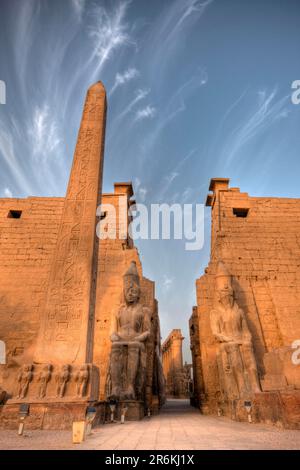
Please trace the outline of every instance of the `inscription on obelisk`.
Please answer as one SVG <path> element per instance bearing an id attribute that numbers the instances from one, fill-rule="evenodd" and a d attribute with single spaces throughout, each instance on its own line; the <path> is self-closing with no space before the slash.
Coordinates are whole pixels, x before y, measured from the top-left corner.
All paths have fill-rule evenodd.
<path id="1" fill-rule="evenodd" d="M 35 358 L 39 362 L 80 363 L 90 362 L 92 343 L 94 316 L 97 253 L 98 249 L 98 240 L 96 236 L 96 210 L 101 201 L 102 177 L 106 111 L 106 98 L 105 89 L 100 81 L 88 89 L 81 123 L 61 221 L 58 236 L 57 244 L 51 268 L 45 306 L 42 312 L 41 326 Z"/>

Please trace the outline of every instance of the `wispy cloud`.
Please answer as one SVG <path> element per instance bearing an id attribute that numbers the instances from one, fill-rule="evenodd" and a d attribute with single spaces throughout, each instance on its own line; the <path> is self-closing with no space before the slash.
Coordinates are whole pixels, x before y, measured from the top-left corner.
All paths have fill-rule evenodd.
<path id="1" fill-rule="evenodd" d="M 137 200 L 141 202 L 144 202 L 148 191 L 144 185 L 143 187 L 141 181 L 139 178 L 135 178 L 134 181 L 134 190 Z"/>
<path id="2" fill-rule="evenodd" d="M 24 173 L 24 171 L 15 153 L 15 149 L 14 140 L 12 133 L 7 129 L 6 129 L 4 124 L 2 123 L 0 127 L 0 161 L 2 160 L 1 165 L 5 164 L 9 170 L 13 179 L 18 187 L 28 195 L 33 192 L 30 184 Z"/>
<path id="3" fill-rule="evenodd" d="M 250 141 L 254 138 L 259 136 L 280 120 L 286 118 L 288 115 L 288 110 L 286 107 L 289 101 L 290 96 L 287 95 L 277 100 L 276 99 L 278 93 L 275 88 L 274 90 L 268 93 L 265 91 L 258 92 L 257 97 L 257 101 L 254 109 L 243 122 L 233 129 L 227 140 L 227 142 L 222 151 L 222 160 L 227 165 L 231 164 L 233 160 L 237 157 L 241 149 Z"/>
<path id="4" fill-rule="evenodd" d="M 197 20 L 203 15 L 206 9 L 214 0 L 208 0 L 204 2 L 197 0 L 189 0 L 186 2 L 182 1 L 182 11 L 179 10 L 179 18 L 177 22 L 173 28 L 170 34 L 175 34 L 182 26 L 185 22 L 191 18 L 193 19 L 197 16 Z"/>
<path id="5" fill-rule="evenodd" d="M 32 150 L 35 157 L 39 157 L 46 158 L 50 157 L 53 152 L 57 150 L 61 142 L 58 125 L 51 115 L 49 109 L 49 105 L 44 105 L 41 107 L 37 106 L 34 110 L 33 121 L 28 130 L 28 136 L 31 143 Z"/>
<path id="6" fill-rule="evenodd" d="M 161 10 L 160 18 L 149 32 L 149 36 L 147 39 L 148 46 L 152 53 L 151 70 L 157 75 L 158 71 L 162 76 L 167 70 L 167 65 L 169 62 L 166 58 L 170 59 L 173 55 L 177 53 L 179 48 L 183 42 L 182 37 L 190 32 L 193 25 L 199 22 L 202 17 L 213 0 L 202 1 L 196 0 L 175 0 L 172 2 L 167 2 L 163 3 L 164 7 Z"/>
<path id="7" fill-rule="evenodd" d="M 136 78 L 140 75 L 138 70 L 135 68 L 128 68 L 125 72 L 121 73 L 117 73 L 116 75 L 114 84 L 110 92 L 110 96 L 114 93 L 117 88 Z"/>
<path id="8" fill-rule="evenodd" d="M 135 117 L 135 121 L 140 121 L 146 119 L 152 118 L 156 115 L 156 111 L 157 112 L 155 107 L 148 105 L 145 108 L 137 110 Z"/>
<path id="9" fill-rule="evenodd" d="M 126 17 L 130 1 L 121 1 L 117 2 L 108 2 L 107 7 L 93 3 L 86 2 L 84 28 L 87 33 L 88 41 L 85 41 L 81 51 L 82 55 L 80 63 L 80 67 L 76 67 L 68 86 L 67 92 L 63 98 L 64 104 L 64 114 L 71 103 L 71 99 L 75 91 L 78 86 L 85 88 L 101 78 L 105 67 L 112 57 L 115 57 L 120 50 L 128 45 L 136 45 L 130 34 L 130 26 L 127 21 Z M 80 30 L 78 26 L 77 32 Z"/>
<path id="10" fill-rule="evenodd" d="M 93 49 L 91 59 L 93 62 L 95 59 L 95 64 L 94 75 L 99 75 L 104 65 L 112 56 L 115 51 L 119 48 L 130 44 L 134 44 L 128 32 L 128 25 L 125 20 L 129 2 L 122 2 L 118 4 L 113 12 L 109 12 L 103 7 L 95 4 L 92 14 L 95 19 L 95 23 L 89 27 L 89 34 L 93 43 Z"/>
<path id="11" fill-rule="evenodd" d="M 162 285 L 165 291 L 168 291 L 171 287 L 174 281 L 174 279 L 170 277 L 165 274 L 163 277 Z"/>
<path id="12" fill-rule="evenodd" d="M 126 115 L 130 113 L 137 104 L 137 103 L 143 99 L 150 93 L 150 89 L 138 89 L 135 94 L 135 96 L 132 101 L 130 101 L 128 105 L 124 108 L 123 112 L 119 113 L 116 119 L 118 121 L 125 117 Z"/>
<path id="13" fill-rule="evenodd" d="M 11 190 L 7 187 L 8 188 L 5 188 L 3 192 L 4 196 L 4 197 L 8 198 L 12 198 L 13 196 L 13 194 Z"/>
<path id="14" fill-rule="evenodd" d="M 82 19 L 83 13 L 85 8 L 86 0 L 71 0 L 75 12 L 80 22 Z"/>
<path id="15" fill-rule="evenodd" d="M 185 102 L 190 97 L 198 90 L 206 85 L 208 81 L 208 75 L 206 69 L 201 67 L 198 67 L 193 75 L 181 85 L 178 88 L 172 95 L 166 105 L 161 111 L 156 121 L 155 127 L 143 143 L 143 149 L 146 156 L 151 154 L 152 148 L 155 145 L 164 129 L 180 115 L 186 110 L 186 106 Z"/>
<path id="16" fill-rule="evenodd" d="M 176 171 L 172 171 L 171 173 L 162 178 L 162 183 L 159 191 L 157 195 L 157 197 L 159 201 L 163 200 L 173 182 L 179 175 L 180 174 Z"/>

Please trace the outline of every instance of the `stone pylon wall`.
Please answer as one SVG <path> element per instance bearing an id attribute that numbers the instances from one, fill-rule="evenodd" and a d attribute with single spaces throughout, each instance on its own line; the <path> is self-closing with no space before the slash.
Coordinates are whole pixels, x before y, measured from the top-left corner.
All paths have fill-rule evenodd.
<path id="1" fill-rule="evenodd" d="M 166 339 L 162 345 L 162 351 L 163 369 L 166 382 L 166 392 L 167 396 L 172 397 L 179 397 L 184 395 L 184 387 L 182 382 L 183 376 L 183 366 L 182 345 L 183 337 L 180 329 L 173 329 Z"/>
<path id="2" fill-rule="evenodd" d="M 217 261 L 222 260 L 231 274 L 237 303 L 244 311 L 252 336 L 262 391 L 267 392 L 294 392 L 295 397 L 300 389 L 300 366 L 292 363 L 292 343 L 300 337 L 300 199 L 269 198 L 249 197 L 247 193 L 241 193 L 239 188 L 228 188 L 229 179 L 214 179 L 211 183 L 212 194 L 208 196 L 207 203 L 212 209 L 211 259 L 204 275 L 196 281 L 197 301 L 197 310 L 190 319 L 192 323 L 198 323 L 199 346 L 195 346 L 197 358 L 201 357 L 201 369 L 195 357 L 194 363 L 198 383 L 203 382 L 202 406 L 208 410 L 216 412 L 218 398 L 220 391 L 216 361 L 217 343 L 211 332 L 209 315 L 213 304 L 215 284 L 215 273 Z M 289 399 L 291 411 L 293 399 Z"/>

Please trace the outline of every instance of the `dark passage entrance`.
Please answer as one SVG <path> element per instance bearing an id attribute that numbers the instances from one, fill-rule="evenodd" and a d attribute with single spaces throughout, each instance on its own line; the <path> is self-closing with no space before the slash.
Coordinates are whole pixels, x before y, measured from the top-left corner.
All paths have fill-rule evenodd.
<path id="1" fill-rule="evenodd" d="M 177 413 L 175 414 L 188 413 L 195 412 L 195 408 L 193 408 L 190 404 L 190 400 L 188 399 L 167 399 L 166 403 L 163 406 L 160 411 L 160 414 L 166 414 Z"/>

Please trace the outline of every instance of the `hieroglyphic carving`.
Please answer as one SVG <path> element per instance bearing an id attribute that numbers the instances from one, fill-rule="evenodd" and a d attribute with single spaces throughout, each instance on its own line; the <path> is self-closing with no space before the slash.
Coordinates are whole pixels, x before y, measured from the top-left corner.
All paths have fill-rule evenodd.
<path id="1" fill-rule="evenodd" d="M 49 350 L 51 350 L 51 358 L 60 361 L 71 361 L 86 362 L 89 358 L 85 357 L 86 353 L 89 332 L 88 320 L 90 316 L 90 306 L 94 304 L 91 298 L 95 295 L 92 282 L 93 265 L 97 243 L 95 237 L 96 211 L 101 191 L 103 149 L 104 141 L 106 105 L 105 90 L 101 84 L 97 83 L 88 90 L 85 104 L 69 183 L 67 191 L 54 259 L 51 269 L 45 310 L 45 314 L 36 355 L 39 361 L 49 360 Z"/>

